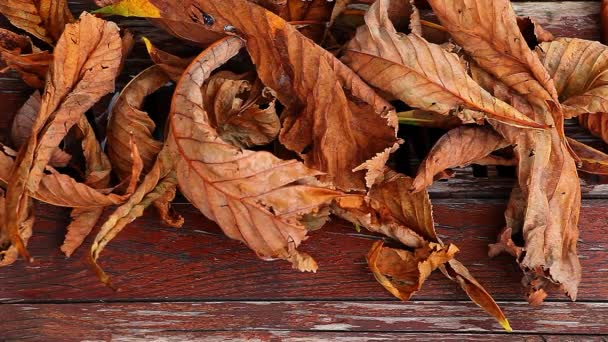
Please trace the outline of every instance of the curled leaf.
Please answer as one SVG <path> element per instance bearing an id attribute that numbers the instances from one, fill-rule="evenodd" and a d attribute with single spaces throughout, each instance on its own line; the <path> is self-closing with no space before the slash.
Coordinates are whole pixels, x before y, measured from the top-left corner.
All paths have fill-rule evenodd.
<path id="1" fill-rule="evenodd" d="M 581 164 L 579 168 L 581 171 L 594 174 L 608 175 L 608 155 L 602 152 L 568 137 L 568 141 L 572 149 L 577 155 L 581 161 Z"/>
<path id="2" fill-rule="evenodd" d="M 435 243 L 431 243 L 423 247 L 416 249 L 412 252 L 405 250 L 395 249 L 383 246 L 383 241 L 378 241 L 374 243 L 367 256 L 368 265 L 379 283 L 395 296 L 403 300 L 409 300 L 411 296 L 421 288 L 424 282 L 433 271 L 443 264 L 451 260 L 458 251 L 457 247 L 452 244 L 445 246 Z"/>
<path id="3" fill-rule="evenodd" d="M 328 52 L 308 39 L 289 23 L 261 7 L 246 1 L 237 0 L 215 1 L 187 1 L 187 6 L 163 0 L 153 1 L 161 9 L 162 18 L 197 24 L 202 28 L 224 33 L 226 28 L 245 39 L 248 52 L 256 66 L 258 74 L 264 85 L 276 91 L 278 100 L 287 108 L 282 114 L 283 124 L 279 139 L 287 148 L 298 153 L 303 157 L 305 165 L 325 173 L 322 180 L 332 182 L 343 190 L 361 190 L 365 189 L 364 172 L 351 172 L 358 166 L 392 145 L 396 142 L 395 130 L 397 121 L 387 102 L 380 97 L 355 74 Z"/>
<path id="4" fill-rule="evenodd" d="M 487 127 L 478 127 L 462 126 L 451 130 L 439 139 L 420 165 L 417 175 L 412 185 L 412 191 L 417 192 L 433 183 L 435 175 L 443 171 L 448 168 L 465 166 L 486 157 L 494 151 L 510 145 L 505 139 L 493 130 Z"/>
<path id="5" fill-rule="evenodd" d="M 319 185 L 315 178 L 319 173 L 294 160 L 284 161 L 267 152 L 255 152 L 238 148 L 222 140 L 215 129 L 211 126 L 208 114 L 203 110 L 204 106 L 201 87 L 212 71 L 232 57 L 244 46 L 239 38 L 227 38 L 218 42 L 200 54 L 185 72 L 176 89 L 170 114 L 171 136 L 176 146 L 177 160 L 177 179 L 182 193 L 206 216 L 216 222 L 229 237 L 242 241 L 263 259 L 278 258 L 292 261 L 294 266 L 308 271 L 310 262 L 302 263 L 293 255 L 300 254 L 294 249 L 306 238 L 307 228 L 301 222 L 304 215 L 322 215 L 320 208 L 328 205 L 339 193 Z"/>
<path id="6" fill-rule="evenodd" d="M 266 145 L 275 139 L 279 133 L 281 126 L 275 107 L 276 94 L 269 88 L 263 87 L 259 81 L 253 84 L 246 80 L 235 78 L 228 78 L 219 74 L 210 78 L 204 85 L 202 90 L 205 107 L 213 126 L 217 128 L 218 132 L 223 140 L 237 146 L 245 148 L 257 145 Z"/>
<path id="7" fill-rule="evenodd" d="M 129 142 L 132 138 L 137 147 L 144 165 L 145 172 L 151 169 L 155 162 L 156 158 L 162 147 L 162 142 L 155 139 L 152 134 L 157 126 L 154 122 L 142 109 L 145 97 L 156 91 L 169 81 L 168 75 L 158 66 L 152 66 L 139 74 L 124 87 L 112 109 L 111 115 L 108 123 L 107 138 L 107 151 L 113 167 L 121 180 L 127 178 L 131 173 L 132 168 L 131 149 Z"/>

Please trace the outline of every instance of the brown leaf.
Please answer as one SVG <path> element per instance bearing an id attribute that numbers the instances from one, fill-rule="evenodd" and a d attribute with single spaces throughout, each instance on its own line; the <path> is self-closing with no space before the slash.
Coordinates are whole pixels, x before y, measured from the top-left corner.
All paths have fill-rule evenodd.
<path id="1" fill-rule="evenodd" d="M 153 0 L 163 18 L 193 23 L 198 22 L 203 27 L 221 32 L 226 28 L 245 39 L 248 51 L 257 68 L 258 75 L 264 84 L 277 92 L 277 98 L 287 109 L 282 115 L 284 125 L 279 139 L 286 147 L 302 156 L 306 166 L 325 172 L 324 181 L 330 181 L 343 190 L 364 189 L 364 172 L 352 173 L 353 169 L 396 143 L 395 131 L 397 121 L 387 102 L 381 98 L 347 67 L 341 63 L 329 52 L 314 44 L 281 18 L 252 3 L 238 0 L 216 1 L 188 1 L 179 5 L 165 0 Z M 190 11 L 192 15 L 185 13 L 184 8 Z"/>
<path id="2" fill-rule="evenodd" d="M 165 195 L 168 190 L 175 189 L 176 184 L 175 173 L 173 170 L 173 160 L 168 148 L 163 148 L 159 153 L 153 166 L 126 202 L 117 208 L 112 215 L 110 215 L 96 236 L 90 250 L 90 256 L 94 270 L 101 281 L 110 287 L 113 288 L 109 277 L 97 263 L 98 258 L 105 247 L 120 231 L 137 218 L 143 215 L 144 210 L 151 204 Z"/>
<path id="3" fill-rule="evenodd" d="M 6 68 L 0 71 L 1 72 L 12 69 L 19 73 L 24 82 L 30 86 L 37 89 L 44 89 L 45 81 L 49 66 L 53 60 L 53 56 L 46 51 L 39 52 L 28 54 L 16 54 L 11 52 L 1 51 L 1 60 L 6 64 Z"/>
<path id="4" fill-rule="evenodd" d="M 34 47 L 32 42 L 30 38 L 24 35 L 20 35 L 4 28 L 0 28 L 0 51 L 5 52 L 9 52 L 19 54 L 24 52 L 24 54 L 33 52 Z"/>
<path id="5" fill-rule="evenodd" d="M 208 114 L 203 110 L 204 106 L 201 87 L 212 71 L 238 53 L 244 44 L 237 38 L 227 38 L 218 42 L 200 54 L 185 72 L 175 91 L 170 117 L 171 131 L 170 141 L 174 141 L 178 155 L 177 160 L 177 179 L 182 193 L 206 216 L 216 222 L 229 237 L 242 241 L 262 258 L 279 258 L 292 261 L 294 267 L 304 270 L 315 270 L 308 256 L 304 258 L 295 257 L 295 248 L 306 238 L 307 228 L 300 221 L 303 215 L 321 213 L 319 209 L 329 204 L 339 193 L 320 186 L 315 178 L 321 173 L 307 168 L 297 160 L 284 161 L 267 152 L 255 152 L 238 148 L 223 141 L 210 123 Z"/>
<path id="6" fill-rule="evenodd" d="M 434 176 L 442 171 L 449 168 L 466 166 L 488 156 L 492 152 L 510 145 L 497 133 L 488 127 L 480 127 L 462 126 L 451 130 L 441 137 L 425 158 L 419 167 L 417 175 L 412 185 L 412 191 L 417 192 L 433 183 Z"/>
<path id="7" fill-rule="evenodd" d="M 37 1 L 31 0 L 0 0 L 0 13 L 4 14 L 13 25 L 24 30 L 42 40 L 48 43 L 52 43 L 58 40 L 62 33 L 66 24 L 73 22 L 74 18 L 69 10 L 66 0 L 41 0 Z"/>
<path id="8" fill-rule="evenodd" d="M 452 244 L 445 246 L 435 243 L 430 243 L 423 247 L 416 249 L 412 252 L 405 250 L 395 249 L 387 247 L 383 247 L 383 241 L 376 241 L 368 253 L 367 258 L 369 267 L 377 280 L 382 285 L 393 295 L 402 300 L 409 300 L 413 294 L 421 288 L 424 282 L 433 271 L 443 264 L 451 260 L 458 251 L 457 247 Z"/>
<path id="9" fill-rule="evenodd" d="M 11 131 L 11 140 L 15 148 L 18 149 L 29 140 L 32 128 L 36 117 L 40 109 L 41 101 L 41 96 L 39 91 L 35 91 L 14 116 Z M 71 155 L 63 151 L 59 148 L 56 148 L 51 157 L 49 164 L 54 167 L 63 167 L 67 166 L 71 159 Z"/>
<path id="10" fill-rule="evenodd" d="M 508 86 L 527 97 L 534 103 L 542 105 L 545 100 L 554 100 L 557 104 L 557 94 L 551 78 L 539 60 L 529 48 L 518 27 L 516 18 L 509 0 L 456 0 L 447 2 L 440 0 L 428 0 L 430 5 L 441 23 L 450 33 L 456 43 L 463 47 L 480 66 Z"/>
<path id="11" fill-rule="evenodd" d="M 523 132 L 492 121 L 492 125 L 510 144 L 515 146 L 514 153 L 518 161 L 518 189 L 513 192 L 506 215 L 508 227 L 516 234 L 523 234 L 526 252 L 519 264 L 525 274 L 523 283 L 528 287 L 530 293 L 537 291 L 532 282 L 545 286 L 551 283 L 559 284 L 572 299 L 576 298 L 577 290 L 581 277 L 580 263 L 577 255 L 576 242 L 578 238 L 578 220 L 580 209 L 580 186 L 575 162 L 556 127 L 545 131 L 534 131 Z M 530 104 L 527 100 L 516 93 L 510 91 L 507 86 L 473 67 L 474 78 L 497 96 L 510 103 L 524 113 L 537 121 L 552 125 L 553 119 L 549 109 Z"/>
<path id="12" fill-rule="evenodd" d="M 26 217 L 21 220 L 23 222 L 19 228 L 19 234 L 24 244 L 26 246 L 33 232 L 33 226 L 35 221 L 35 217 L 32 212 L 28 212 Z M 13 245 L 9 246 L 0 246 L 0 266 L 6 266 L 11 264 L 16 261 L 19 255 L 18 249 Z M 5 199 L 3 191 L 0 197 L 0 226 L 4 227 L 5 221 Z M 0 230 L 0 235 L 3 241 L 7 241 L 6 237 L 2 236 L 6 230 L 4 228 Z M 31 203 L 29 208 L 32 208 Z"/>
<path id="13" fill-rule="evenodd" d="M 387 15 L 387 9 L 391 0 L 379 0 L 371 6 L 365 17 L 366 25 L 359 28 L 355 37 L 348 45 L 344 59 L 347 64 L 364 79 L 374 86 L 387 92 L 413 107 L 431 111 L 446 115 L 461 108 L 484 112 L 491 118 L 522 126 L 542 127 L 507 104 L 495 98 L 479 86 L 468 76 L 464 66 L 458 56 L 445 50 L 441 46 L 430 43 L 416 33 L 405 35 L 398 34 Z"/>
<path id="14" fill-rule="evenodd" d="M 188 65 L 191 63 L 192 59 L 183 58 L 173 55 L 161 50 L 156 48 L 146 37 L 141 38 L 144 42 L 149 55 L 153 62 L 159 66 L 173 81 L 177 82 Z"/>
<path id="15" fill-rule="evenodd" d="M 114 170 L 122 181 L 129 176 L 132 169 L 131 150 L 129 144 L 130 139 L 134 140 L 144 165 L 144 171 L 148 172 L 155 163 L 156 157 L 162 147 L 162 142 L 154 139 L 152 134 L 156 126 L 154 122 L 142 109 L 145 97 L 153 93 L 169 81 L 168 75 L 158 66 L 152 66 L 136 76 L 124 87 L 112 109 L 107 132 L 107 152 Z"/>
<path id="16" fill-rule="evenodd" d="M 548 72 L 553 79 L 564 108 L 564 113 L 566 118 L 574 117 L 580 114 L 602 112 L 608 112 L 608 85 L 606 85 L 608 64 L 607 47 L 597 42 L 571 38 L 559 38 L 554 41 L 541 44 L 536 51 Z"/>
<path id="17" fill-rule="evenodd" d="M 608 175 L 608 155 L 602 152 L 584 144 L 573 139 L 568 138 L 569 145 L 579 158 L 581 161 L 581 165 L 579 166 L 579 170 L 587 173 L 603 175 Z"/>
<path id="18" fill-rule="evenodd" d="M 368 198 L 364 195 L 348 195 L 337 198 L 332 208 L 332 213 L 352 223 L 363 227 L 372 232 L 380 233 L 394 239 L 411 248 L 420 248 L 426 244 L 425 239 L 413 230 L 405 226 L 394 217 L 384 203 L 376 201 Z"/>
<path id="19" fill-rule="evenodd" d="M 82 132 L 83 138 L 81 142 L 86 164 L 85 177 L 85 183 L 95 189 L 102 189 L 107 188 L 110 184 L 110 173 L 112 167 L 108 158 L 101 148 L 101 147 L 95 136 L 93 129 L 84 115 L 78 123 L 78 128 Z M 94 227 L 104 211 L 103 205 L 98 207 L 80 208 L 76 208 L 72 210 L 71 215 L 72 220 L 68 226 L 65 239 L 61 249 L 68 257 L 79 247 Z M 132 173 L 131 187 L 134 187 L 142 167 L 142 162 L 137 152 L 136 148 L 132 158 L 136 160 L 133 167 L 135 169 Z M 128 188 L 127 193 L 134 191 Z"/>
<path id="20" fill-rule="evenodd" d="M 259 82 L 252 84 L 247 80 L 235 78 L 226 78 L 222 75 L 218 74 L 209 79 L 204 85 L 202 91 L 205 108 L 212 124 L 217 130 L 221 139 L 236 146 L 245 148 L 257 145 L 266 145 L 275 139 L 279 133 L 281 126 L 275 107 L 276 94 L 269 88 L 265 87 Z"/>
<path id="21" fill-rule="evenodd" d="M 506 331 L 511 332 L 512 330 L 508 321 L 500 308 L 491 296 L 476 280 L 469 272 L 467 268 L 458 261 L 453 258 L 446 263 L 442 269 L 442 272 L 451 279 L 460 285 L 470 298 L 474 302 L 497 320 Z"/>
<path id="22" fill-rule="evenodd" d="M 23 211 L 27 211 L 28 196 L 38 192 L 44 172 L 53 152 L 71 127 L 79 121 L 84 113 L 88 109 L 104 95 L 114 88 L 114 82 L 121 58 L 121 42 L 116 25 L 84 13 L 77 23 L 67 25 L 64 33 L 59 40 L 54 52 L 54 60 L 48 75 L 49 84 L 42 98 L 41 107 L 33 126 L 32 133 L 25 148 L 21 149 L 9 180 L 6 197 L 6 236 L 10 236 L 12 242 L 24 257 L 27 253 L 18 235 L 19 217 L 24 217 Z M 57 181 L 62 175 L 56 175 Z"/>
<path id="23" fill-rule="evenodd" d="M 143 169 L 146 174 L 153 168 L 163 144 L 154 138 L 152 134 L 156 126 L 154 122 L 142 108 L 145 97 L 156 91 L 169 81 L 169 77 L 160 66 L 153 66 L 143 71 L 127 84 L 119 96 L 112 110 L 107 137 L 107 150 L 113 167 L 122 181 L 132 176 L 134 164 L 133 159 L 128 157 L 134 153 L 134 146 L 143 163 Z M 173 227 L 180 227 L 183 223 L 183 218 L 171 211 L 170 203 L 175 196 L 176 182 L 164 184 L 165 193 L 159 194 L 159 198 L 152 203 L 158 210 L 164 223 Z M 129 140 L 133 142 L 128 144 Z"/>

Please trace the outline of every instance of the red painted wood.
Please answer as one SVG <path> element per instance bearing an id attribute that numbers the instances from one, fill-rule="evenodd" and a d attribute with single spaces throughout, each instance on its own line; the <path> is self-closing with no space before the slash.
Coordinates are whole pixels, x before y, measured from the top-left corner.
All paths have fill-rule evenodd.
<path id="1" fill-rule="evenodd" d="M 0 270 L 0 302 L 29 302 L 0 306 L 0 339 L 61 340 L 105 339 L 138 340 L 216 340 L 257 338 L 264 341 L 355 340 L 504 340 L 507 336 L 498 331 L 498 326 L 479 309 L 467 302 L 453 302 L 467 298 L 459 288 L 438 274 L 432 275 L 413 302 L 399 304 L 377 283 L 367 269 L 364 257 L 376 235 L 356 232 L 349 224 L 337 220 L 321 232 L 314 232 L 302 248 L 317 258 L 320 268 L 317 274 L 296 273 L 284 262 L 262 262 L 242 245 L 223 236 L 217 227 L 189 205 L 177 205 L 188 222 L 180 231 L 163 227 L 152 212 L 130 226 L 112 242 L 102 256 L 101 262 L 123 291 L 113 292 L 98 282 L 85 261 L 90 240 L 70 259 L 66 259 L 58 250 L 68 222 L 67 210 L 41 205 L 30 250 L 37 260 L 32 264 L 20 262 Z M 500 303 L 519 334 L 508 335 L 509 340 L 601 340 L 596 334 L 608 334 L 608 287 L 607 236 L 608 200 L 587 200 L 583 203 L 579 249 L 584 270 L 578 303 L 552 302 L 536 309 L 519 302 Z M 502 225 L 503 200 L 469 200 L 475 197 L 505 197 L 510 180 L 462 178 L 458 182 L 437 185 L 432 192 L 435 197 L 459 197 L 464 199 L 434 200 L 439 233 L 444 241 L 455 243 L 461 247 L 459 258 L 498 300 L 521 300 L 520 271 L 507 256 L 491 260 L 486 257 L 486 248 Z M 536 1 L 513 3 L 518 14 L 534 16 L 556 35 L 592 39 L 599 39 L 599 1 Z M 0 135 L 5 137 L 12 115 L 32 91 L 14 73 L 0 75 Z M 142 19 L 111 18 L 123 27 L 150 38 L 159 47 L 182 54 L 193 53 L 193 49 L 174 40 Z M 118 81 L 118 90 L 131 78 L 150 63 L 142 44 L 138 43 L 127 62 L 125 71 Z M 69 1 L 74 13 L 93 8 L 90 0 Z M 604 187 L 586 188 L 588 198 L 607 197 Z M 188 300 L 197 303 L 153 303 L 140 300 L 166 302 Z M 550 300 L 565 300 L 564 296 L 555 291 Z M 73 302 L 111 300 L 111 304 Z M 289 302 L 285 300 L 304 300 L 308 302 Z"/>
<path id="2" fill-rule="evenodd" d="M 116 293 L 100 284 L 88 267 L 86 260 L 89 245 L 81 247 L 72 258 L 66 259 L 58 249 L 68 221 L 66 212 L 47 206 L 38 207 L 39 217 L 29 250 L 36 259 L 33 265 L 20 261 L 0 271 L 0 297 L 2 301 L 125 299 L 156 299 L 173 298 L 203 300 L 218 299 L 392 299 L 391 295 L 378 285 L 368 270 L 364 257 L 376 236 L 363 232 L 358 234 L 352 226 L 341 221 L 330 224 L 327 228 L 315 233 L 301 247 L 316 258 L 320 267 L 316 274 L 295 272 L 285 261 L 268 262 L 259 260 L 243 245 L 225 237 L 217 227 L 190 205 L 177 205 L 178 209 L 186 218 L 186 225 L 179 230 L 163 228 L 153 212 L 131 224 L 110 244 L 102 256 L 101 263 L 114 278 L 115 284 L 123 290 Z M 491 200 L 436 200 L 434 210 L 439 234 L 444 241 L 456 243 L 461 249 L 458 257 L 497 299 L 523 299 L 520 283 L 521 272 L 509 256 L 488 259 L 486 247 L 503 224 L 502 213 L 505 201 Z M 605 252 L 608 246 L 608 236 L 605 232 L 605 223 L 608 218 L 608 201 L 593 200 L 584 202 L 581 217 L 581 235 L 579 246 L 584 275 L 579 294 L 579 300 L 608 300 L 608 263 Z M 414 299 L 466 299 L 460 288 L 438 273 L 433 275 Z M 550 298 L 558 300 L 567 299 L 556 291 Z"/>
<path id="3" fill-rule="evenodd" d="M 0 314 L 0 320 L 3 333 L 5 338 L 42 337 L 52 340 L 59 340 L 66 335 L 72 338 L 101 339 L 118 338 L 123 335 L 138 334 L 152 334 L 169 330 L 181 332 L 225 331 L 246 333 L 252 330 L 265 331 L 274 331 L 278 330 L 316 332 L 390 332 L 502 333 L 501 328 L 493 319 L 482 314 L 481 309 L 468 302 L 429 301 L 400 303 L 386 302 L 281 302 L 245 302 L 232 301 L 228 302 L 180 303 L 103 303 L 69 304 L 26 304 L 5 306 Z M 527 303 L 501 303 L 510 319 L 511 325 L 520 333 L 600 335 L 608 333 L 608 303 L 554 303 L 550 306 L 530 310 Z"/>

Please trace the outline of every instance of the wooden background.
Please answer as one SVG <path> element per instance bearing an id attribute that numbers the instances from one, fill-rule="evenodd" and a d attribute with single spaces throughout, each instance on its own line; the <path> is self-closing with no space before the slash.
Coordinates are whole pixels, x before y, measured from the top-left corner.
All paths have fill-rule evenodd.
<path id="1" fill-rule="evenodd" d="M 70 341 L 75 340 L 194 340 L 255 339 L 263 341 L 308 341 L 314 339 L 331 341 L 380 340 L 486 340 L 505 339 L 540 341 L 567 340 L 607 340 L 608 330 L 608 236 L 607 232 L 608 198 L 605 186 L 584 185 L 584 197 L 580 223 L 579 253 L 584 270 L 578 301 L 574 304 L 558 291 L 553 291 L 544 306 L 534 308 L 527 305 L 520 283 L 521 273 L 510 257 L 487 258 L 487 246 L 504 223 L 502 215 L 513 178 L 475 177 L 470 170 L 463 170 L 457 179 L 434 185 L 431 191 L 439 234 L 445 242 L 453 242 L 462 248 L 458 258 L 498 301 L 508 317 L 515 332 L 508 335 L 480 309 L 470 302 L 460 288 L 436 272 L 410 302 L 399 302 L 377 284 L 367 267 L 364 256 L 377 236 L 355 231 L 351 224 L 335 220 L 323 230 L 313 233 L 301 248 L 315 257 L 320 266 L 317 274 L 297 273 L 285 262 L 266 262 L 259 260 L 244 246 L 223 236 L 220 230 L 189 204 L 177 203 L 176 208 L 187 220 L 182 229 L 164 228 L 152 211 L 128 227 L 111 243 L 102 256 L 101 262 L 121 291 L 114 292 L 102 285 L 90 270 L 85 259 L 91 240 L 67 260 L 59 250 L 68 220 L 67 210 L 44 205 L 38 207 L 38 218 L 29 250 L 36 260 L 30 264 L 20 261 L 0 271 L 0 340 Z M 557 36 L 599 39 L 599 1 L 537 1 L 513 3 L 518 14 L 534 16 Z M 13 113 L 32 92 L 13 73 L 0 76 L 0 127 L 8 127 Z M 170 47 L 167 37 L 143 20 L 116 19 L 124 27 L 128 27 L 138 35 L 144 34 L 161 47 Z M 149 64 L 142 44 L 138 41 L 119 86 Z M 75 14 L 92 7 L 88 0 L 69 1 Z"/>

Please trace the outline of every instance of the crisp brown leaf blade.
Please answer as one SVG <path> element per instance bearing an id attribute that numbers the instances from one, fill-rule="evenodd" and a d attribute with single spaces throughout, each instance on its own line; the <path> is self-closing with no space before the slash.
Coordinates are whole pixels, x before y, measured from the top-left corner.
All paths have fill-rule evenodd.
<path id="1" fill-rule="evenodd" d="M 412 252 L 405 250 L 384 247 L 382 241 L 378 241 L 374 243 L 367 256 L 368 264 L 377 281 L 396 297 L 402 300 L 409 300 L 414 293 L 421 289 L 424 282 L 433 271 L 445 263 L 451 260 L 458 251 L 457 247 L 453 245 L 444 246 L 436 243 L 432 243 L 417 249 Z"/>
<path id="2" fill-rule="evenodd" d="M 14 147 L 18 149 L 29 140 L 33 125 L 36 117 L 40 109 L 41 101 L 41 97 L 40 92 L 35 91 L 14 116 L 10 135 Z M 56 148 L 51 157 L 49 164 L 54 167 L 66 167 L 70 161 L 72 156 L 58 148 Z"/>
<path id="3" fill-rule="evenodd" d="M 168 53 L 157 48 L 152 44 L 150 40 L 145 37 L 141 38 L 144 42 L 149 55 L 153 62 L 161 68 L 173 81 L 177 82 L 188 65 L 191 63 L 192 59 L 188 59 L 179 57 Z"/>
<path id="4" fill-rule="evenodd" d="M 446 115 L 461 108 L 486 113 L 488 117 L 520 126 L 543 127 L 502 101 L 495 98 L 483 89 L 469 77 L 463 64 L 457 55 L 445 50 L 442 46 L 430 43 L 416 33 L 404 35 L 398 33 L 389 19 L 387 10 L 391 0 L 379 0 L 372 5 L 365 16 L 366 25 L 359 28 L 355 37 L 348 45 L 344 60 L 355 72 L 372 85 L 396 97 L 413 107 Z"/>
<path id="5" fill-rule="evenodd" d="M 510 87 L 541 105 L 547 100 L 557 101 L 557 94 L 551 78 L 537 57 L 529 48 L 517 25 L 517 18 L 508 0 L 455 0 L 451 1 L 437 0 L 428 0 L 442 25 L 449 31 L 456 43 L 463 47 L 480 66 Z"/>
<path id="6" fill-rule="evenodd" d="M 90 250 L 90 257 L 94 269 L 100 280 L 111 288 L 114 288 L 109 277 L 98 264 L 97 261 L 101 253 L 107 244 L 130 223 L 139 217 L 143 215 L 143 211 L 151 204 L 163 196 L 167 191 L 176 186 L 175 172 L 173 170 L 173 157 L 166 146 L 159 153 L 153 166 L 125 203 L 118 207 L 107 219 L 96 236 Z"/>
<path id="7" fill-rule="evenodd" d="M 35 217 L 32 212 L 26 213 L 27 217 L 22 219 L 22 224 L 19 228 L 19 234 L 25 246 L 28 242 L 33 233 L 33 226 L 35 221 Z M 16 246 L 12 245 L 7 248 L 3 248 L 0 252 L 0 266 L 6 266 L 11 264 L 16 261 L 19 256 L 19 252 Z M 0 224 L 2 227 L 5 223 L 5 199 L 3 191 L 0 197 Z M 0 230 L 0 234 L 4 234 L 5 229 Z"/>
<path id="8" fill-rule="evenodd" d="M 518 261 L 525 274 L 523 284 L 528 287 L 528 293 L 539 299 L 538 293 L 551 283 L 558 284 L 572 299 L 576 298 L 578 286 L 581 279 L 581 266 L 577 255 L 578 223 L 580 208 L 581 194 L 576 165 L 566 144 L 557 128 L 544 131 L 524 132 L 496 122 L 490 123 L 514 148 L 514 154 L 518 162 L 518 183 L 512 194 L 506 214 L 508 226 L 514 234 L 523 234 L 526 252 L 523 258 Z M 525 98 L 510 89 L 504 84 L 478 68 L 472 68 L 474 78 L 497 96 L 537 121 L 548 123 L 553 121 L 551 113 L 545 108 L 533 105 Z"/>
<path id="9" fill-rule="evenodd" d="M 281 127 L 280 121 L 275 109 L 276 94 L 269 88 L 265 87 L 258 81 L 252 84 L 247 80 L 239 79 L 235 74 L 228 78 L 220 73 L 211 77 L 204 85 L 202 91 L 205 108 L 213 125 L 217 129 L 221 139 L 236 146 L 246 148 L 258 145 L 264 145 L 273 141 L 277 136 Z"/>
<path id="10" fill-rule="evenodd" d="M 157 8 L 162 9 L 161 16 L 166 19 L 200 23 L 200 27 L 224 33 L 226 27 L 246 40 L 248 52 L 256 66 L 259 77 L 264 84 L 277 92 L 277 98 L 287 109 L 283 114 L 283 128 L 279 138 L 287 148 L 300 154 L 307 166 L 326 173 L 322 180 L 330 181 L 343 190 L 364 190 L 364 171 L 353 173 L 353 169 L 396 143 L 395 131 L 397 121 L 387 102 L 380 97 L 355 74 L 328 52 L 307 39 L 286 21 L 253 3 L 238 0 L 216 1 L 188 1 L 179 5 L 165 0 L 153 0 Z M 125 5 L 133 0 L 124 0 Z"/>
<path id="11" fill-rule="evenodd" d="M 53 56 L 46 51 L 42 51 L 28 54 L 19 54 L 3 51 L 0 59 L 7 65 L 0 72 L 4 72 L 11 69 L 19 73 L 24 82 L 30 86 L 37 89 L 43 89 L 45 84 L 46 75 L 48 71 L 49 66 L 52 62 Z"/>
<path id="12" fill-rule="evenodd" d="M 579 167 L 579 170 L 585 172 L 595 174 L 604 175 L 608 175 L 608 155 L 600 151 L 582 143 L 568 137 L 568 142 L 572 149 L 577 155 L 580 159 L 582 163 Z"/>
<path id="13" fill-rule="evenodd" d="M 553 79 L 564 108 L 564 114 L 568 118 L 587 113 L 608 112 L 608 87 L 607 83 L 608 77 L 606 71 L 608 67 L 608 48 L 598 42 L 572 38 L 559 38 L 551 42 L 541 44 L 536 51 L 544 66 Z"/>
<path id="14" fill-rule="evenodd" d="M 137 147 L 144 164 L 145 173 L 155 164 L 156 158 L 162 147 L 162 142 L 153 138 L 152 134 L 156 127 L 155 123 L 142 109 L 145 98 L 160 88 L 170 80 L 169 76 L 158 66 L 153 66 L 143 71 L 135 77 L 124 87 L 112 109 L 107 132 L 107 152 L 112 164 L 113 168 L 122 181 L 130 176 L 132 168 L 131 149 L 129 142 L 132 139 Z"/>
<path id="15" fill-rule="evenodd" d="M 427 243 L 424 238 L 413 230 L 404 225 L 391 215 L 388 208 L 382 203 L 368 198 L 364 195 L 347 195 L 336 199 L 332 207 L 332 213 L 356 225 L 363 227 L 372 232 L 379 233 L 392 238 L 406 246 L 413 248 L 418 248 L 423 246 Z"/>
<path id="16" fill-rule="evenodd" d="M 170 119 L 171 127 L 171 138 L 175 142 L 177 153 L 177 177 L 182 193 L 209 218 L 215 221 L 229 237 L 242 241 L 263 258 L 280 258 L 294 261 L 294 267 L 304 270 L 316 270 L 310 266 L 310 257 L 302 259 L 294 256 L 301 253 L 294 250 L 306 237 L 307 229 L 300 221 L 303 215 L 318 213 L 320 208 L 329 204 L 339 193 L 317 185 L 315 177 L 321 173 L 307 168 L 297 160 L 284 161 L 267 152 L 255 152 L 238 148 L 223 141 L 210 123 L 208 114 L 203 110 L 204 106 L 201 87 L 212 71 L 238 53 L 244 44 L 237 38 L 227 38 L 216 43 L 199 55 L 186 71 L 177 86 L 172 104 Z"/>
<path id="17" fill-rule="evenodd" d="M 42 40 L 48 43 L 52 43 L 58 40 L 66 24 L 73 22 L 74 18 L 69 10 L 66 0 L 0 0 L 0 13 L 6 16 L 13 25 L 24 30 Z"/>
<path id="18" fill-rule="evenodd" d="M 506 331 L 511 332 L 512 329 L 507 319 L 502 311 L 491 296 L 477 281 L 469 272 L 467 268 L 458 261 L 454 259 L 450 259 L 444 266 L 442 272 L 451 279 L 460 285 L 470 298 L 475 303 L 496 319 Z"/>
<path id="19" fill-rule="evenodd" d="M 121 59 L 121 42 L 116 25 L 84 13 L 77 23 L 67 25 L 54 51 L 54 60 L 48 75 L 49 84 L 43 96 L 40 110 L 33 125 L 32 133 L 26 146 L 21 149 L 9 179 L 6 197 L 6 236 L 11 237 L 11 242 L 24 257 L 28 255 L 18 234 L 19 218 L 25 216 L 24 212 L 28 211 L 28 196 L 37 192 L 45 170 L 52 154 L 70 128 L 79 121 L 84 112 L 103 96 L 114 88 L 114 81 Z"/>
<path id="20" fill-rule="evenodd" d="M 449 168 L 466 166 L 488 156 L 494 151 L 508 146 L 509 144 L 505 139 L 493 130 L 488 127 L 481 127 L 463 126 L 452 129 L 439 139 L 420 165 L 417 175 L 412 184 L 412 191 L 417 192 L 427 187 L 433 183 L 435 175 Z"/>

